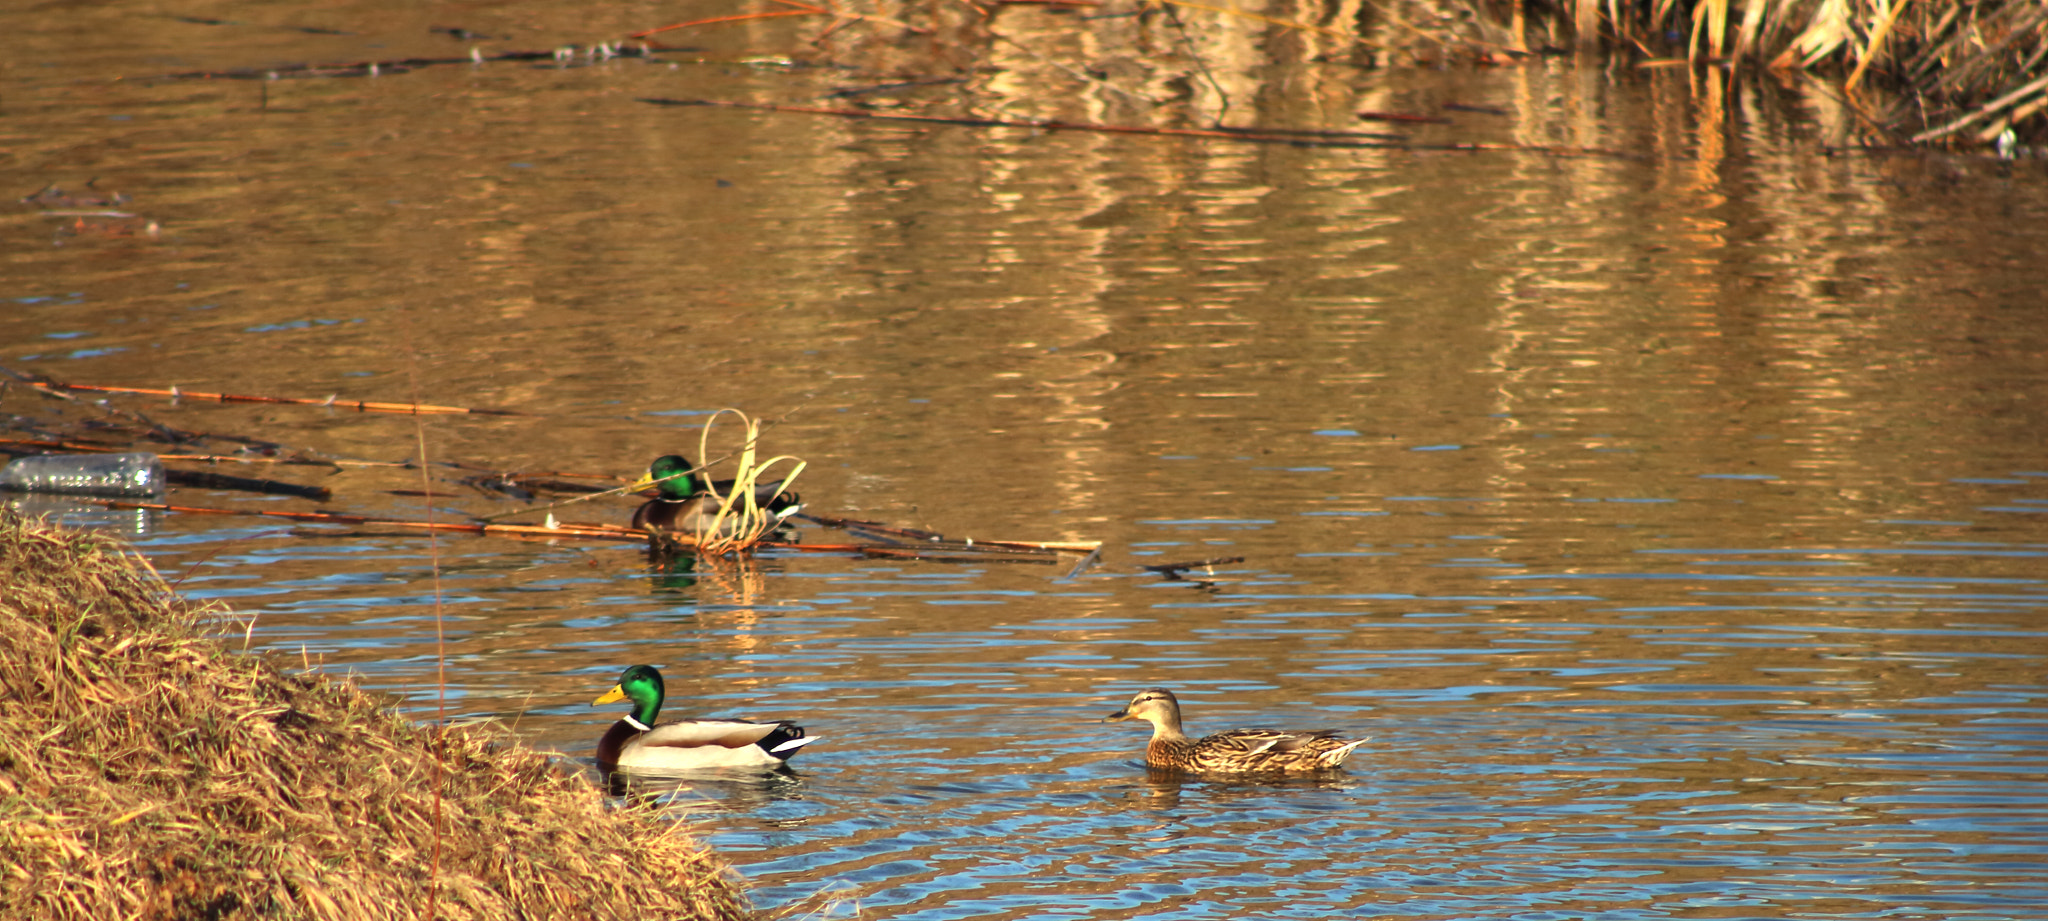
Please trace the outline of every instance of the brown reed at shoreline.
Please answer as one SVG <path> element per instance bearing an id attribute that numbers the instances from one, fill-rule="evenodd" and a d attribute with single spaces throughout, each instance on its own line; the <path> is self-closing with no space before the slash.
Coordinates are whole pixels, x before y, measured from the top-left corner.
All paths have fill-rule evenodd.
<path id="1" fill-rule="evenodd" d="M 0 509 L 0 878 L 0 918 L 620 919 L 753 917 L 735 873 L 671 822 L 637 811 L 610 809 L 593 783 L 497 732 L 419 728 L 345 681 L 286 671 L 264 657 L 238 652 L 241 630 L 224 640 L 225 612 L 179 600 L 146 562 L 105 536 L 48 526 Z"/>

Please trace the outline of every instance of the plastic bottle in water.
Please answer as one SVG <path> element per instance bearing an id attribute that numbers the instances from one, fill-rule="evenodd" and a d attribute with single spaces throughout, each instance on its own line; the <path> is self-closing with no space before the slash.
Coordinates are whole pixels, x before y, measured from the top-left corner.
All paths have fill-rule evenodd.
<path id="1" fill-rule="evenodd" d="M 17 458 L 0 470 L 0 489 L 25 492 L 122 497 L 144 497 L 156 495 L 164 491 L 165 473 L 159 458 L 150 452 L 88 455 L 34 455 Z"/>

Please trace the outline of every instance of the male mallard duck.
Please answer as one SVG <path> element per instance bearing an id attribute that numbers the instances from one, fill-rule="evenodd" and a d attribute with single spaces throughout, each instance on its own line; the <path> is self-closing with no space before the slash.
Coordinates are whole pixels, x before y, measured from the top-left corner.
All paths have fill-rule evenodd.
<path id="1" fill-rule="evenodd" d="M 659 672 L 650 665 L 634 665 L 625 670 L 616 686 L 593 702 L 593 706 L 630 698 L 634 705 L 632 713 L 613 724 L 597 745 L 597 761 L 603 770 L 626 769 L 681 770 L 742 766 L 780 766 L 816 737 L 806 736 L 802 728 L 786 721 L 758 722 L 743 720 L 684 720 L 654 723 L 665 696 L 665 685 Z"/>
<path id="2" fill-rule="evenodd" d="M 719 513 L 724 497 L 731 495 L 735 483 L 729 480 L 713 483 L 701 473 L 684 475 L 694 467 L 687 458 L 677 455 L 666 455 L 651 462 L 648 473 L 629 488 L 636 491 L 651 486 L 657 487 L 658 496 L 642 505 L 633 516 L 632 527 L 683 532 L 703 537 L 710 530 Z M 784 480 L 755 484 L 754 496 L 757 507 L 770 516 L 772 526 L 800 510 L 800 498 L 794 493 L 781 492 Z M 721 536 L 730 536 L 740 525 L 736 508 L 720 526 Z"/>
<path id="3" fill-rule="evenodd" d="M 1140 719 L 1152 723 L 1154 733 L 1146 749 L 1147 767 L 1195 772 L 1312 772 L 1336 769 L 1364 739 L 1346 742 L 1334 737 L 1334 730 L 1288 731 L 1257 729 L 1235 729 L 1191 741 L 1182 731 L 1179 703 L 1171 691 L 1156 688 L 1139 692 L 1125 708 L 1103 719 L 1106 723 Z"/>

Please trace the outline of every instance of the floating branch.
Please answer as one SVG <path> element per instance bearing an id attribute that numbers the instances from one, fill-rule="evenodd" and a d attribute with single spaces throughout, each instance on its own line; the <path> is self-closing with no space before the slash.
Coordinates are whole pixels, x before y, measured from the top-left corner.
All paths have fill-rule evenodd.
<path id="1" fill-rule="evenodd" d="M 803 4 L 791 3 L 785 0 L 786 4 L 795 8 L 790 10 L 740 14 L 689 21 L 632 33 L 627 37 L 633 39 L 644 39 L 650 36 L 665 32 L 707 25 L 797 16 L 822 15 L 833 15 L 828 10 Z"/>
<path id="2" fill-rule="evenodd" d="M 1356 117 L 1363 120 L 1382 121 L 1402 123 L 1437 124 L 1448 124 L 1452 123 L 1451 119 L 1444 117 L 1405 113 L 1384 112 L 1368 110 L 1356 112 Z"/>
<path id="3" fill-rule="evenodd" d="M 44 376 L 0 366 L 0 372 L 28 384 L 40 394 L 47 397 L 77 404 L 93 406 L 105 413 L 127 419 L 146 428 L 156 437 L 166 442 L 176 444 L 199 440 L 203 437 L 197 433 L 186 432 L 155 422 L 143 414 L 113 406 L 104 401 L 87 402 L 62 390 L 62 383 Z"/>
<path id="4" fill-rule="evenodd" d="M 554 527 L 479 523 L 431 522 L 327 512 L 295 512 L 179 506 L 159 503 L 142 503 L 117 500 L 93 500 L 109 509 L 130 509 L 194 514 L 241 515 L 287 519 L 298 521 L 354 525 L 373 525 L 496 536 L 551 537 L 629 541 L 646 540 L 646 532 L 618 526 L 585 524 L 559 524 Z"/>
<path id="5" fill-rule="evenodd" d="M 1298 129 L 1200 129 L 1087 123 L 1046 120 L 1031 121 L 959 116 L 937 116 L 732 101 L 642 97 L 641 102 L 666 107 L 712 107 L 795 114 L 806 114 L 865 120 L 895 121 L 946 126 L 1019 129 L 1043 131 L 1073 131 L 1152 136 L 1197 138 L 1286 145 L 1309 148 L 1374 149 L 1432 152 L 1528 152 L 1554 156 L 1646 160 L 1644 155 L 1597 148 L 1477 142 L 1424 144 L 1401 141 L 1380 141 L 1360 139 L 1336 132 L 1336 137 L 1303 136 Z"/>
<path id="6" fill-rule="evenodd" d="M 873 521 L 825 516 L 802 515 L 807 519 L 826 526 L 887 537 L 901 537 L 929 547 L 940 547 L 964 550 L 1013 550 L 1047 552 L 1069 552 L 1092 553 L 1100 549 L 1100 541 L 1053 542 L 973 539 L 949 540 L 937 532 L 891 525 Z"/>
<path id="7" fill-rule="evenodd" d="M 529 414 L 508 410 L 444 406 L 427 404 L 348 401 L 333 395 L 323 399 L 278 397 L 186 391 L 174 386 L 168 389 L 157 389 L 51 382 L 30 382 L 39 389 L 59 389 L 73 391 L 168 396 L 174 399 L 188 399 L 226 403 L 254 403 L 321 406 L 364 412 L 415 414 L 475 414 L 509 416 L 525 416 Z"/>
<path id="8" fill-rule="evenodd" d="M 118 453 L 124 451 L 125 447 L 101 443 L 89 443 L 61 440 L 17 439 L 0 439 L 0 453 L 42 453 L 50 451 L 85 453 Z M 9 446 L 16 446 L 35 451 L 12 451 Z"/>
<path id="9" fill-rule="evenodd" d="M 329 512 L 296 512 L 184 506 L 110 499 L 88 500 L 107 508 L 196 514 L 253 516 L 313 523 L 364 525 L 505 537 L 647 542 L 658 555 L 680 551 L 706 552 L 686 535 L 649 531 L 614 525 L 558 523 L 555 527 L 486 523 L 434 522 Z M 803 544 L 763 541 L 754 546 L 792 552 L 854 554 L 878 558 L 922 560 L 940 562 L 1000 562 L 1055 563 L 1065 548 L 1094 548 L 1098 544 L 1038 545 L 1028 542 L 938 542 L 916 547 L 855 544 Z M 1094 558 L 1092 551 L 1082 561 L 1082 566 Z"/>
<path id="10" fill-rule="evenodd" d="M 973 548 L 957 546 L 928 547 L 879 546 L 859 544 L 825 545 L 764 543 L 758 546 L 801 552 L 851 553 L 871 558 L 916 560 L 933 562 L 982 563 L 1028 563 L 1051 564 L 1059 561 L 1057 556 L 1049 553 L 1003 552 L 992 548 L 984 549 L 979 545 Z"/>
<path id="11" fill-rule="evenodd" d="M 641 102 L 668 107 L 721 107 L 794 114 L 807 114 L 866 120 L 900 121 L 950 126 L 1086 132 L 1217 139 L 1256 142 L 1293 144 L 1316 147 L 1395 148 L 1401 144 L 1358 140 L 1332 141 L 1305 139 L 1297 135 L 1263 132 L 1253 129 L 1202 129 L 1115 125 L 1047 120 L 1024 120 L 886 113 L 863 110 L 712 100 L 641 98 Z"/>
<path id="12" fill-rule="evenodd" d="M 307 77 L 361 77 L 404 72 L 419 68 L 458 65 L 475 65 L 490 62 L 551 62 L 561 64 L 571 63 L 580 54 L 592 60 L 626 57 L 653 57 L 652 49 L 628 46 L 620 43 L 595 45 L 582 48 L 571 46 L 543 51 L 511 51 L 488 55 L 477 52 L 461 57 L 424 57 L 331 64 L 304 63 L 268 68 L 241 68 L 223 71 L 192 71 L 164 75 L 161 79 L 182 80 L 266 80 Z"/>
<path id="13" fill-rule="evenodd" d="M 1182 572 L 1195 569 L 1208 569 L 1221 565 L 1240 563 L 1244 561 L 1243 556 L 1233 556 L 1208 559 L 1204 560 L 1139 566 L 1142 570 L 1174 576 L 1178 576 Z"/>
<path id="14" fill-rule="evenodd" d="M 819 524 L 851 531 L 869 532 L 886 537 L 898 537 L 921 542 L 944 540 L 943 535 L 931 531 L 890 525 L 880 522 L 818 515 L 804 514 L 799 516 Z"/>

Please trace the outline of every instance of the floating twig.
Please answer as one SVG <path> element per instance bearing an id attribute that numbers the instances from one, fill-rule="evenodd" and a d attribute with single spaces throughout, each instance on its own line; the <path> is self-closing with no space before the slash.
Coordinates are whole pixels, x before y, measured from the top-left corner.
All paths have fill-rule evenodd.
<path id="1" fill-rule="evenodd" d="M 689 21 L 632 33 L 627 37 L 633 39 L 642 39 L 665 32 L 707 25 L 749 21 L 797 16 L 822 15 L 831 15 L 829 11 L 815 7 L 802 6 L 792 10 L 740 14 Z"/>
<path id="2" fill-rule="evenodd" d="M 332 64 L 303 63 L 267 68 L 241 68 L 222 71 L 191 71 L 164 75 L 161 79 L 182 80 L 270 80 L 305 77 L 364 77 L 407 72 L 416 68 L 458 65 L 473 65 L 489 62 L 570 62 L 575 56 L 576 48 L 542 51 L 511 51 L 485 55 L 479 52 L 459 57 L 422 57 L 377 61 L 363 61 Z M 602 58 L 625 57 L 652 57 L 651 49 L 622 45 L 603 45 Z M 597 45 L 584 50 L 591 56 L 596 57 Z"/>
<path id="3" fill-rule="evenodd" d="M 319 406 L 362 412 L 417 414 L 470 414 L 512 416 L 524 416 L 529 414 L 508 410 L 445 406 L 426 404 L 341 400 L 338 395 L 319 399 L 200 392 L 182 390 L 174 386 L 168 389 L 159 389 L 66 383 L 51 381 L 46 383 L 30 382 L 40 389 L 59 389 L 73 391 L 168 396 L 174 399 L 187 399 L 225 403 L 252 403 Z"/>
<path id="4" fill-rule="evenodd" d="M 802 515 L 807 519 L 826 526 L 841 528 L 849 531 L 904 538 L 916 542 L 920 548 L 949 549 L 964 551 L 1002 551 L 1096 553 L 1102 544 L 1098 541 L 1036 541 L 969 539 L 950 540 L 937 532 L 891 525 L 879 522 L 826 516 Z"/>
<path id="5" fill-rule="evenodd" d="M 555 527 L 482 523 L 432 522 L 330 512 L 298 512 L 212 508 L 110 500 L 91 500 L 110 509 L 130 509 L 197 514 L 259 516 L 299 521 L 356 525 L 373 525 L 496 536 L 532 536 L 630 541 L 646 540 L 646 532 L 630 528 L 608 525 L 559 523 Z"/>
<path id="6" fill-rule="evenodd" d="M 80 453 L 120 453 L 126 451 L 126 447 L 99 443 L 89 443 L 61 440 L 21 439 L 0 439 L 0 453 L 40 453 L 52 451 Z M 35 451 L 13 452 L 8 446 L 37 449 Z"/>
<path id="7" fill-rule="evenodd" d="M 716 100 L 641 98 L 641 102 L 668 107 L 719 107 L 796 114 L 806 114 L 868 120 L 898 121 L 967 127 L 1000 128 L 1052 131 L 1070 131 L 1176 137 L 1187 137 L 1333 147 L 1398 148 L 1405 145 L 1373 142 L 1342 142 L 1306 140 L 1297 135 L 1259 131 L 1255 129 L 1200 129 L 1070 122 L 1055 120 L 1020 120 L 967 116 L 942 116 L 879 112 L 863 110 Z"/>
<path id="8" fill-rule="evenodd" d="M 798 516 L 822 525 L 852 531 L 861 531 L 922 542 L 943 541 L 943 535 L 931 531 L 891 525 L 879 522 L 804 513 Z"/>
<path id="9" fill-rule="evenodd" d="M 1183 572 L 1195 569 L 1210 569 L 1217 566 L 1244 562 L 1243 556 L 1233 556 L 1194 561 L 1148 565 L 1141 565 L 1140 569 L 1176 577 Z"/>
<path id="10" fill-rule="evenodd" d="M 1394 122 L 1401 123 L 1436 124 L 1451 124 L 1452 120 L 1446 117 L 1404 113 L 1384 112 L 1367 110 L 1356 113 L 1356 117 L 1365 120 Z"/>
<path id="11" fill-rule="evenodd" d="M 475 522 L 435 522 L 320 511 L 300 512 L 185 506 L 112 499 L 86 500 L 107 508 L 212 515 L 235 515 L 274 518 L 303 522 L 461 533 L 495 537 L 597 540 L 624 542 L 648 541 L 659 550 L 666 541 L 671 551 L 710 552 L 696 544 L 688 534 L 649 531 L 614 525 L 579 523 L 556 523 L 553 527 Z M 881 546 L 862 544 L 803 544 L 761 540 L 755 547 L 802 553 L 847 553 L 879 558 L 920 560 L 939 562 L 1008 562 L 1057 563 L 1060 544 L 1030 550 L 1031 542 L 951 542 L 922 546 Z"/>
<path id="12" fill-rule="evenodd" d="M 884 121 L 897 121 L 936 125 L 1052 131 L 1076 131 L 1117 134 L 1216 139 L 1256 143 L 1281 144 L 1307 148 L 1384 149 L 1423 152 L 1524 152 L 1551 155 L 1637 160 L 1648 159 L 1640 154 L 1595 148 L 1480 142 L 1427 144 L 1305 137 L 1292 133 L 1293 129 L 1199 129 L 1069 122 L 1054 120 L 1016 120 L 966 116 L 938 116 L 733 101 L 642 97 L 640 102 L 667 107 L 711 107 Z"/>

